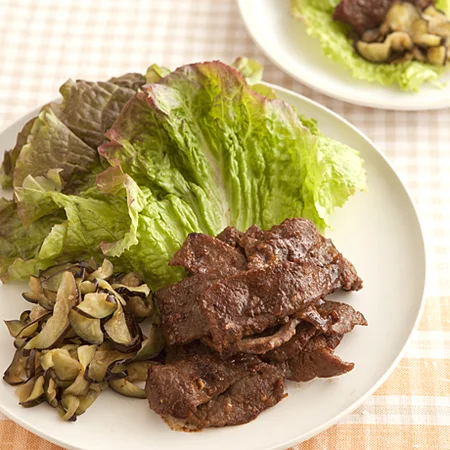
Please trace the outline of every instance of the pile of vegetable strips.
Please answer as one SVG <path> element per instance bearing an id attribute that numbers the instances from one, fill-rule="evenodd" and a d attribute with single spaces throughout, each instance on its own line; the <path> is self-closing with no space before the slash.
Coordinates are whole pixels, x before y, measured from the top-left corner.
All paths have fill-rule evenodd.
<path id="1" fill-rule="evenodd" d="M 186 65 L 174 71 L 152 65 L 145 75 L 129 74 L 104 82 L 68 81 L 61 87 L 62 103 L 49 103 L 20 131 L 16 146 L 5 155 L 0 175 L 2 186 L 14 188 L 14 200 L 0 199 L 0 275 L 3 281 L 24 279 L 58 263 L 93 258 L 101 262 L 106 256 L 120 272 L 136 271 L 153 290 L 177 281 L 183 276 L 182 269 L 168 266 L 168 261 L 190 232 L 201 232 L 214 235 L 229 225 L 244 230 L 254 223 L 265 229 L 289 217 L 303 216 L 313 221 L 322 232 L 330 224 L 330 215 L 357 191 L 366 189 L 365 174 L 358 151 L 322 135 L 313 121 L 305 119 L 288 104 L 278 99 L 271 89 L 259 83 L 263 68 L 256 62 L 241 57 L 231 67 L 219 61 Z"/>
<path id="2" fill-rule="evenodd" d="M 356 53 L 353 44 L 353 40 L 350 36 L 350 29 L 347 25 L 333 20 L 333 13 L 340 0 L 291 0 L 290 7 L 292 15 L 305 23 L 308 34 L 318 39 L 323 52 L 327 57 L 340 64 L 356 79 L 378 83 L 382 85 L 398 85 L 402 91 L 418 91 L 423 83 L 433 83 L 438 86 L 443 86 L 437 82 L 445 68 L 418 61 L 411 61 L 398 64 L 377 64 L 366 60 Z M 450 11 L 450 0 L 436 0 L 436 7 L 443 10 L 447 15 Z"/>

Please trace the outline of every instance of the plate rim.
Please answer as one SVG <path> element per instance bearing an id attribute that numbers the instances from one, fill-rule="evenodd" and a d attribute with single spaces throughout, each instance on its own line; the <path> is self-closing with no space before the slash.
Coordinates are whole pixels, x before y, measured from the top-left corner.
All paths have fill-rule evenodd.
<path id="1" fill-rule="evenodd" d="M 374 385 L 363 395 L 334 417 L 320 425 L 301 435 L 266 449 L 267 450 L 282 450 L 307 440 L 326 430 L 358 407 L 374 393 L 389 377 L 402 359 L 423 314 L 425 303 L 425 296 L 427 289 L 428 272 L 427 255 L 427 247 L 422 223 L 414 200 L 408 188 L 395 168 L 386 156 L 373 141 L 354 125 L 342 116 L 316 101 L 294 91 L 271 83 L 262 82 L 266 85 L 277 91 L 293 96 L 333 117 L 342 123 L 368 143 L 390 168 L 398 179 L 406 194 L 411 204 L 421 237 L 420 244 L 424 259 L 424 278 L 419 309 L 413 325 L 398 355 Z M 68 449 L 79 450 L 87 450 L 82 447 L 64 442 L 47 434 L 7 409 L 0 403 L 0 412 L 17 424 L 48 441 Z M 11 128 L 18 127 L 30 117 L 38 114 L 41 108 L 37 107 L 0 129 L 0 136 Z"/>
<path id="2" fill-rule="evenodd" d="M 345 103 L 355 105 L 377 109 L 391 111 L 427 111 L 444 109 L 450 107 L 450 99 L 439 101 L 432 104 L 424 104 L 410 105 L 406 106 L 398 103 L 388 105 L 383 102 L 365 100 L 356 95 L 351 96 L 340 94 L 330 90 L 325 89 L 303 77 L 299 74 L 282 64 L 272 53 L 268 51 L 257 38 L 246 17 L 244 4 L 249 0 L 236 0 L 240 15 L 244 23 L 245 27 L 253 42 L 274 65 L 284 73 L 288 75 L 294 80 L 300 83 L 316 92 L 325 95 L 329 98 L 336 99 Z M 378 83 L 373 83 L 367 82 L 368 85 L 378 85 Z M 411 93 L 413 96 L 415 93 Z"/>

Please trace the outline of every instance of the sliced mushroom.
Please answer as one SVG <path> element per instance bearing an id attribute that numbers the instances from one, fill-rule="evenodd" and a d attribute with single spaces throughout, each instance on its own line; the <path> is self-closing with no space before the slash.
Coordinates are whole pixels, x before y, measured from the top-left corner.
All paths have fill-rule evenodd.
<path id="1" fill-rule="evenodd" d="M 109 384 L 112 389 L 118 393 L 128 397 L 132 397 L 136 398 L 145 399 L 146 397 L 145 390 L 127 380 L 125 377 L 124 379 L 112 380 L 109 381 Z"/>
<path id="2" fill-rule="evenodd" d="M 28 397 L 24 400 L 20 400 L 20 405 L 24 407 L 32 407 L 38 405 L 44 401 L 44 376 L 41 375 L 29 381 L 33 381 L 32 389 Z M 22 393 L 19 393 L 19 400 Z"/>
<path id="3" fill-rule="evenodd" d="M 101 324 L 100 319 L 93 318 L 84 314 L 79 308 L 75 307 L 70 312 L 69 318 L 72 328 L 80 338 L 87 342 L 91 344 L 100 344 L 104 341 L 104 336 L 103 332 L 101 328 Z"/>
<path id="4" fill-rule="evenodd" d="M 98 283 L 96 280 L 92 281 L 91 281 L 86 280 L 81 282 L 80 287 L 81 294 L 84 295 L 88 293 L 92 293 L 96 292 L 98 287 Z"/>
<path id="5" fill-rule="evenodd" d="M 412 51 L 413 56 L 415 60 L 422 62 L 426 62 L 426 56 L 425 54 L 419 47 L 415 46 Z"/>
<path id="6" fill-rule="evenodd" d="M 433 18 L 437 17 L 441 19 L 442 20 L 448 20 L 448 18 L 444 12 L 437 9 L 436 8 L 435 6 L 431 5 L 424 9 L 422 16 L 426 18 Z"/>
<path id="7" fill-rule="evenodd" d="M 57 407 L 58 403 L 57 394 L 58 396 L 58 389 L 59 389 L 54 380 L 50 375 L 50 373 L 47 373 L 45 377 L 44 389 L 45 393 L 46 400 L 49 405 L 55 408 Z"/>
<path id="8" fill-rule="evenodd" d="M 398 55 L 390 59 L 389 62 L 391 64 L 399 64 L 412 61 L 414 58 L 412 52 L 405 52 L 405 53 Z"/>
<path id="9" fill-rule="evenodd" d="M 106 383 L 97 383 L 89 385 L 89 389 L 86 395 L 79 397 L 79 405 L 76 411 L 76 415 L 80 415 L 84 413 L 94 402 L 98 397 L 102 391 L 107 385 Z"/>
<path id="10" fill-rule="evenodd" d="M 382 36 L 380 30 L 381 29 L 375 28 L 374 29 L 370 29 L 364 32 L 361 38 L 362 41 L 369 43 L 373 42 L 377 42 Z"/>
<path id="11" fill-rule="evenodd" d="M 112 316 L 103 326 L 104 331 L 115 348 L 120 351 L 125 352 L 135 352 L 141 347 L 139 335 L 132 335 L 128 326 L 126 317 L 122 306 L 118 302 L 118 307 Z"/>
<path id="12" fill-rule="evenodd" d="M 364 58 L 369 61 L 378 63 L 387 61 L 393 52 L 402 52 L 412 50 L 413 46 L 413 43 L 409 34 L 402 32 L 395 32 L 390 34 L 383 43 L 368 43 L 361 41 L 356 42 L 356 48 L 359 54 Z"/>
<path id="13" fill-rule="evenodd" d="M 10 365 L 6 370 L 3 377 L 4 381 L 11 385 L 17 385 L 25 383 L 28 379 L 26 368 L 26 365 L 28 356 L 25 355 L 23 348 L 21 348 L 16 351 L 14 355 L 13 360 Z"/>
<path id="14" fill-rule="evenodd" d="M 80 400 L 76 396 L 72 395 L 63 395 L 61 399 L 61 404 L 62 408 L 60 411 L 60 415 L 63 420 L 68 421 L 76 421 L 76 412 L 80 404 Z"/>
<path id="15" fill-rule="evenodd" d="M 40 333 L 27 342 L 25 349 L 37 348 L 42 349 L 48 348 L 54 345 L 58 340 L 62 338 L 69 329 L 69 313 L 71 309 L 77 303 L 78 295 L 75 279 L 72 273 L 68 271 L 65 272 L 60 285 L 58 289 L 57 300 L 54 307 L 53 314 L 48 320 Z"/>
<path id="16" fill-rule="evenodd" d="M 53 369 L 58 379 L 64 381 L 74 381 L 80 372 L 81 368 L 79 361 L 71 357 L 69 353 L 66 349 L 57 348 L 46 352 L 40 357 L 40 363 L 45 372 L 50 369 Z"/>
<path id="17" fill-rule="evenodd" d="M 109 260 L 105 259 L 102 264 L 103 265 L 87 276 L 87 280 L 92 281 L 96 279 L 106 280 L 106 279 L 110 278 L 113 274 L 113 266 L 111 262 Z"/>
<path id="18" fill-rule="evenodd" d="M 447 20 L 443 20 L 438 17 L 434 17 L 428 21 L 428 32 L 432 34 L 438 35 L 442 37 L 450 37 L 450 22 Z"/>
<path id="19" fill-rule="evenodd" d="M 428 22 L 423 19 L 418 19 L 412 24 L 411 29 L 411 36 L 414 43 L 419 46 L 424 48 L 435 47 L 441 45 L 442 37 L 432 34 L 428 33 Z"/>
<path id="20" fill-rule="evenodd" d="M 385 22 L 390 29 L 395 32 L 396 31 L 409 32 L 411 27 L 412 23 L 420 17 L 418 12 L 415 6 L 411 3 L 404 2 L 400 3 L 394 3 L 386 15 Z"/>
<path id="21" fill-rule="evenodd" d="M 427 50 L 427 58 L 430 63 L 434 65 L 443 66 L 446 64 L 447 60 L 447 54 L 448 50 L 446 46 L 439 46 L 441 47 L 437 47 L 429 48 Z"/>
<path id="22" fill-rule="evenodd" d="M 94 382 L 102 382 L 104 379 L 107 372 L 109 366 L 116 361 L 125 361 L 129 359 L 133 358 L 134 354 L 127 354 L 120 352 L 116 350 L 104 350 L 98 349 L 96 352 L 94 357 L 91 362 L 88 366 L 85 371 L 85 377 L 87 381 Z"/>
<path id="23" fill-rule="evenodd" d="M 165 342 L 163 334 L 161 328 L 152 326 L 147 337 L 142 344 L 141 348 L 134 359 L 136 361 L 142 361 L 150 359 L 156 357 L 162 350 L 164 346 Z"/>
<path id="24" fill-rule="evenodd" d="M 100 293 L 88 293 L 84 295 L 83 300 L 76 308 L 82 311 L 90 317 L 92 318 L 101 319 L 112 315 L 117 308 L 117 302 L 115 296 L 109 293 L 99 292 Z"/>

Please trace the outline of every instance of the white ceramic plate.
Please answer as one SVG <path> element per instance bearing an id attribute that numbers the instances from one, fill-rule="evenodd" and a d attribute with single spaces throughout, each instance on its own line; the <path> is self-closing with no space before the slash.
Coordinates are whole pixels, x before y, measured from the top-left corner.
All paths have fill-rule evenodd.
<path id="1" fill-rule="evenodd" d="M 420 110 L 444 108 L 450 106 L 450 84 L 442 89 L 424 84 L 418 93 L 401 92 L 398 87 L 385 87 L 381 85 L 357 80 L 350 76 L 345 68 L 324 56 L 317 40 L 307 35 L 304 24 L 290 16 L 289 11 L 290 0 L 238 0 L 242 17 L 252 38 L 271 60 L 281 69 L 300 82 L 314 89 L 332 97 L 348 102 L 376 108 L 399 110 Z M 450 72 L 441 77 L 442 82 L 450 82 Z"/>
<path id="2" fill-rule="evenodd" d="M 147 405 L 146 401 L 126 398 L 108 391 L 103 393 L 90 409 L 74 423 L 65 423 L 60 420 L 55 410 L 44 404 L 27 410 L 19 406 L 12 387 L 0 381 L 0 410 L 22 426 L 62 446 L 77 449 L 101 450 L 105 448 L 116 450 L 132 447 L 136 450 L 141 449 L 227 450 L 231 448 L 251 450 L 284 449 L 293 444 L 305 440 L 330 426 L 357 406 L 381 384 L 398 361 L 420 314 L 425 280 L 425 255 L 422 234 L 417 215 L 408 193 L 388 161 L 364 135 L 337 115 L 314 102 L 287 90 L 275 88 L 279 95 L 308 117 L 317 118 L 322 132 L 359 150 L 365 161 L 370 189 L 369 193 L 356 195 L 333 218 L 333 230 L 329 233 L 338 247 L 355 265 L 364 281 L 364 289 L 357 293 L 340 294 L 343 299 L 362 311 L 369 321 L 369 327 L 358 327 L 344 338 L 336 353 L 345 359 L 356 363 L 355 369 L 348 374 L 333 380 L 317 380 L 302 384 L 289 383 L 289 396 L 276 406 L 261 414 L 258 419 L 246 425 L 186 434 L 172 431 Z M 20 312 L 30 306 L 19 296 L 26 286 L 22 285 L 0 285 L 0 319 L 17 318 Z M 0 370 L 6 369 L 13 355 L 12 341 L 4 326 L 0 323 Z M 11 148 L 22 125 L 38 111 L 34 111 L 0 134 L 2 148 Z"/>

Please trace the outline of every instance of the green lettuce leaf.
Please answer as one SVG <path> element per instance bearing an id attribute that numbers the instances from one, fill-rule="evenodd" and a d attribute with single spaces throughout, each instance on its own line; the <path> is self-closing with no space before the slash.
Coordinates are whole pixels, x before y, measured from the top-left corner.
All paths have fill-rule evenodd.
<path id="1" fill-rule="evenodd" d="M 318 39 L 325 55 L 331 59 L 343 65 L 351 74 L 354 78 L 366 81 L 379 83 L 383 85 L 397 85 L 404 91 L 417 91 L 424 82 L 436 82 L 445 69 L 416 61 L 397 64 L 375 64 L 365 60 L 354 52 L 352 40 L 347 37 L 348 27 L 332 19 L 333 12 L 340 0 L 291 0 L 291 11 L 293 16 L 305 22 L 307 33 Z M 449 11 L 449 0 L 438 0 L 436 3 L 437 7 L 447 12 Z"/>
<path id="2" fill-rule="evenodd" d="M 104 133 L 111 127 L 124 105 L 137 91 L 136 85 L 140 87 L 144 82 L 144 76 L 137 74 L 128 74 L 108 82 L 90 82 L 81 80 L 75 81 L 69 80 L 59 88 L 64 101 L 60 104 L 52 103 L 51 108 L 62 123 L 80 139 L 92 149 L 96 149 L 105 140 Z"/>
<path id="3" fill-rule="evenodd" d="M 17 252 L 9 252 L 10 269 L 0 273 L 4 280 L 24 279 L 35 271 L 56 263 L 72 259 L 86 259 L 94 256 L 98 261 L 107 256 L 114 264 L 117 271 L 137 271 L 145 275 L 150 285 L 155 288 L 176 281 L 182 277 L 183 269 L 167 266 L 168 261 L 184 240 L 188 233 L 200 229 L 195 216 L 176 196 L 169 196 L 162 201 L 157 201 L 148 188 L 141 188 L 118 167 L 111 167 L 98 176 L 98 189 L 90 189 L 82 194 L 70 195 L 60 192 L 56 173 L 52 172 L 46 177 L 27 177 L 22 187 L 17 189 L 19 216 L 33 225 L 52 216 L 48 213 L 58 211 L 59 222 L 55 220 L 53 228 L 42 235 L 31 252 L 27 252 L 28 258 L 24 258 Z M 14 222 L 18 230 L 26 231 L 20 222 L 17 214 L 10 214 L 10 222 Z"/>
<path id="4" fill-rule="evenodd" d="M 0 278 L 23 279 L 34 273 L 53 264 L 53 260 L 44 256 L 38 257 L 42 244 L 51 232 L 53 227 L 59 223 L 63 218 L 62 214 L 57 214 L 45 217 L 32 223 L 28 228 L 24 227 L 17 214 L 17 207 L 16 203 L 4 199 L 0 199 Z"/>
<path id="5" fill-rule="evenodd" d="M 145 84 L 147 84 L 146 77 L 139 73 L 128 73 L 118 77 L 114 77 L 108 80 L 108 83 L 111 83 L 123 88 L 132 89 L 135 93 L 139 89 Z"/>
<path id="6" fill-rule="evenodd" d="M 6 153 L 0 171 L 0 183 L 4 188 L 21 185 L 27 175 L 40 176 L 44 175 L 51 169 L 62 169 L 61 175 L 64 181 L 64 186 L 70 191 L 78 190 L 87 183 L 92 183 L 93 179 L 90 175 L 99 173 L 103 168 L 96 148 L 105 140 L 104 133 L 111 127 L 123 106 L 147 80 L 143 75 L 131 73 L 117 78 L 113 78 L 107 82 L 67 81 L 60 89 L 62 103 L 53 102 L 43 107 L 38 117 L 27 123 L 19 135 L 15 147 Z"/>
<path id="7" fill-rule="evenodd" d="M 150 66 L 149 66 L 146 73 L 145 77 L 145 81 L 147 84 L 154 83 L 158 82 L 160 79 L 166 76 L 170 73 L 170 70 L 167 68 L 156 65 L 158 64 L 154 64 Z"/>
<path id="8" fill-rule="evenodd" d="M 78 138 L 55 114 L 51 106 L 47 105 L 43 107 L 38 117 L 34 122 L 26 144 L 22 147 L 14 169 L 14 187 L 20 187 L 26 177 L 30 174 L 34 176 L 43 176 L 51 169 L 62 169 L 61 175 L 64 184 L 73 188 L 83 183 L 86 177 L 90 176 L 92 172 L 101 170 L 100 159 L 97 151 Z"/>
<path id="9" fill-rule="evenodd" d="M 251 85 L 256 84 L 261 82 L 262 78 L 263 70 L 263 66 L 258 62 L 254 60 L 243 57 L 238 57 L 231 66 L 241 73 L 247 83 Z"/>
<path id="10" fill-rule="evenodd" d="M 5 151 L 4 158 L 1 166 L 0 167 L 0 185 L 4 188 L 13 188 L 13 174 L 16 163 L 22 148 L 27 142 L 28 137 L 30 133 L 36 118 L 33 118 L 26 123 L 23 128 L 19 133 L 17 138 L 15 147 L 11 150 Z"/>
<path id="11" fill-rule="evenodd" d="M 152 288 L 158 288 L 180 279 L 184 273 L 181 268 L 168 266 L 168 261 L 191 231 L 215 235 L 229 224 L 243 230 L 254 224 L 267 228 L 289 217 L 302 216 L 313 220 L 322 231 L 328 226 L 330 214 L 358 190 L 365 190 L 365 174 L 358 152 L 321 135 L 314 121 L 302 118 L 286 103 L 275 98 L 275 92 L 258 84 L 255 92 L 236 69 L 219 62 L 187 65 L 144 87 L 128 101 L 107 134 L 110 141 L 100 146 L 99 150 L 109 168 L 98 175 L 95 182 L 71 190 L 78 178 L 73 173 L 80 168 L 76 163 L 66 166 L 47 165 L 47 172 L 34 175 L 32 167 L 15 190 L 16 204 L 5 209 L 6 228 L 22 234 L 41 223 L 42 233 L 35 236 L 35 247 L 22 253 L 20 248 L 12 247 L 0 262 L 2 279 L 25 278 L 39 268 L 65 260 L 106 256 L 112 260 L 117 270 L 133 270 L 143 275 Z M 46 115 L 37 119 L 22 153 L 31 152 L 33 158 L 63 129 L 63 142 L 69 142 L 71 151 L 83 157 L 92 149 L 61 121 L 52 110 L 43 109 Z M 50 138 L 33 147 L 40 133 Z M 43 121 L 42 130 L 33 130 Z M 78 133 L 87 127 L 76 128 L 72 126 Z M 65 178 L 65 169 L 73 174 Z"/>
<path id="12" fill-rule="evenodd" d="M 340 148 L 339 157 L 330 161 L 329 154 L 330 145 L 311 133 L 302 125 L 293 109 L 284 102 L 265 98 L 255 93 L 235 70 L 221 63 L 205 63 L 182 67 L 156 84 L 147 86 L 128 103 L 108 134 L 112 142 L 100 147 L 100 151 L 112 165 L 118 164 L 141 185 L 147 185 L 159 201 L 169 195 L 175 195 L 192 209 L 203 232 L 215 234 L 229 224 L 243 230 L 255 223 L 265 228 L 293 216 L 302 216 L 312 219 L 322 230 L 327 226 L 330 206 L 343 203 L 338 198 L 351 195 L 365 183 L 360 159 L 357 153 L 337 143 L 334 148 Z M 341 192 L 327 192 L 332 199 L 317 199 L 306 204 L 304 198 L 313 199 L 318 197 L 317 181 L 310 183 L 307 177 L 310 169 L 325 185 L 332 182 L 341 187 Z M 334 182 L 340 176 L 351 180 Z M 340 165 L 348 165 L 348 171 L 342 169 Z"/>
<path id="13" fill-rule="evenodd" d="M 102 191 L 103 186 L 91 188 L 79 195 L 60 193 L 61 182 L 56 171 L 50 171 L 48 175 L 34 178 L 30 175 L 25 179 L 22 187 L 16 189 L 17 203 L 7 203 L 4 211 L 0 211 L 0 225 L 4 224 L 0 238 L 4 235 L 5 240 L 10 239 L 11 246 L 2 247 L 0 252 L 1 274 L 3 280 L 23 279 L 35 272 L 35 268 L 44 268 L 56 263 L 73 259 L 85 259 L 93 256 L 100 260 L 106 255 L 112 257 L 119 255 L 138 242 L 136 236 L 138 203 L 139 199 L 130 197 L 136 188 L 128 178 L 121 180 L 123 184 L 112 193 Z M 35 230 L 39 223 L 53 225 L 44 229 L 41 225 L 30 236 L 34 246 L 29 245 L 27 232 Z M 125 261 L 118 269 L 123 268 L 131 269 Z"/>

